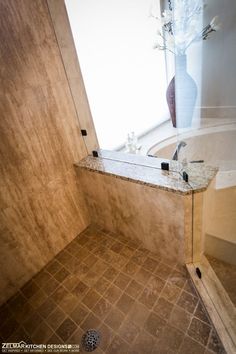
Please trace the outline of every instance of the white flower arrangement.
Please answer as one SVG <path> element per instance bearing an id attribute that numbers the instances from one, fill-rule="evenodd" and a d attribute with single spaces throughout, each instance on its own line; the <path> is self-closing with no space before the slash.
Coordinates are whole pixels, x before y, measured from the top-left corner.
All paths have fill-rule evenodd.
<path id="1" fill-rule="evenodd" d="M 211 33 L 220 29 L 221 27 L 218 16 L 214 17 L 209 24 L 202 29 L 200 27 L 202 13 L 205 5 L 203 5 L 201 0 L 173 0 L 173 6 L 171 0 L 168 0 L 169 9 L 164 11 L 160 19 L 152 14 L 150 15 L 159 21 L 158 38 L 154 48 L 162 50 L 167 50 L 177 55 L 184 55 L 189 46 L 194 42 L 207 39 Z"/>

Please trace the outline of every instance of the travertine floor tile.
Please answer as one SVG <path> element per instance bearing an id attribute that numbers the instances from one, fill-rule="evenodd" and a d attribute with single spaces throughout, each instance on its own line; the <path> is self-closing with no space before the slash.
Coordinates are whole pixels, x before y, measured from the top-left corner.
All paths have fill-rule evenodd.
<path id="1" fill-rule="evenodd" d="M 92 226 L 79 235 L 39 273 L 22 288 L 19 292 L 0 308 L 0 338 L 4 341 L 18 341 L 22 340 L 40 343 L 59 344 L 80 344 L 83 333 L 87 330 L 92 328 L 98 330 L 101 335 L 101 343 L 95 353 L 128 354 L 192 354 L 225 353 L 184 267 L 168 261 L 168 255 L 164 258 L 143 248 L 141 242 L 128 239 L 123 235 L 116 235 Z M 86 353 L 81 349 L 80 353 Z"/>

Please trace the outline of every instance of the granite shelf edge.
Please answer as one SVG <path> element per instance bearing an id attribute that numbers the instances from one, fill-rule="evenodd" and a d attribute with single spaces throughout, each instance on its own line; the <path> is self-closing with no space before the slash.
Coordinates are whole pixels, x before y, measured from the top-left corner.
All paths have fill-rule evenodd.
<path id="1" fill-rule="evenodd" d="M 202 180 L 199 186 L 195 185 L 194 187 L 181 180 L 178 172 L 170 172 L 165 174 L 165 172 L 152 167 L 138 166 L 134 164 L 120 161 L 107 160 L 106 158 L 88 156 L 74 165 L 75 167 L 87 170 L 91 172 L 96 172 L 104 175 L 108 175 L 117 178 L 131 182 L 141 184 L 147 186 L 164 190 L 169 192 L 176 193 L 181 195 L 185 195 L 202 192 L 206 190 L 210 182 L 215 175 L 218 169 L 211 169 L 209 177 L 205 179 L 203 183 Z M 156 180 L 154 181 L 150 181 L 151 178 Z M 127 167 L 129 172 L 127 174 Z M 146 173 L 146 178 L 145 175 L 145 171 Z"/>
<path id="2" fill-rule="evenodd" d="M 90 171 L 90 172 L 97 173 L 104 175 L 111 176 L 115 178 L 118 178 L 122 180 L 128 181 L 132 183 L 135 183 L 147 186 L 152 188 L 161 189 L 170 192 L 182 195 L 186 195 L 194 193 L 193 192 L 193 190 L 185 191 L 183 191 L 168 187 L 159 185 L 152 183 L 138 180 L 133 178 L 122 176 L 109 172 L 102 171 L 90 168 L 85 166 L 81 166 L 77 163 L 73 165 L 77 168 L 79 168 Z"/>

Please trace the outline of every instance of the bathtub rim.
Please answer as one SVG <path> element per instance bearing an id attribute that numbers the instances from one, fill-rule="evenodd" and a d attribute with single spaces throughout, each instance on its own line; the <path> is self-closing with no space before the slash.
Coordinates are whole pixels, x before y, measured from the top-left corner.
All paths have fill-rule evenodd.
<path id="1" fill-rule="evenodd" d="M 156 156 L 155 154 L 161 149 L 166 147 L 169 145 L 177 143 L 178 141 L 194 137 L 210 134 L 229 131 L 236 130 L 236 122 L 234 123 L 230 123 L 222 125 L 211 126 L 211 127 L 194 128 L 190 131 L 189 128 L 185 129 L 179 129 L 179 134 L 173 134 L 167 138 L 163 139 L 156 143 L 152 145 L 147 150 L 146 154 Z"/>

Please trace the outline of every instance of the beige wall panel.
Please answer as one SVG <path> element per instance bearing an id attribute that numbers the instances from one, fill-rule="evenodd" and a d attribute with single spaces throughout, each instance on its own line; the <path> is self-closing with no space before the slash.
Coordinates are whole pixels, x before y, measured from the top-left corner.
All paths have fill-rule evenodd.
<path id="1" fill-rule="evenodd" d="M 158 252 L 164 258 L 181 263 L 185 263 L 184 213 L 185 209 L 184 196 L 173 193 L 126 181 L 114 177 L 88 171 L 77 168 L 79 181 L 82 181 L 85 198 L 89 207 L 92 222 L 96 223 L 108 230 L 117 233 L 121 233 L 133 239 L 137 238 L 142 241 L 145 247 L 152 251 Z"/>
<path id="2" fill-rule="evenodd" d="M 80 133 L 80 128 L 74 104 L 48 8 L 46 0 L 0 0 L 0 21 L 1 25 L 0 38 L 0 172 L 0 303 L 6 300 L 47 263 L 79 233 L 87 226 L 89 221 L 80 186 L 77 181 L 72 164 L 86 156 L 87 151 Z"/>

